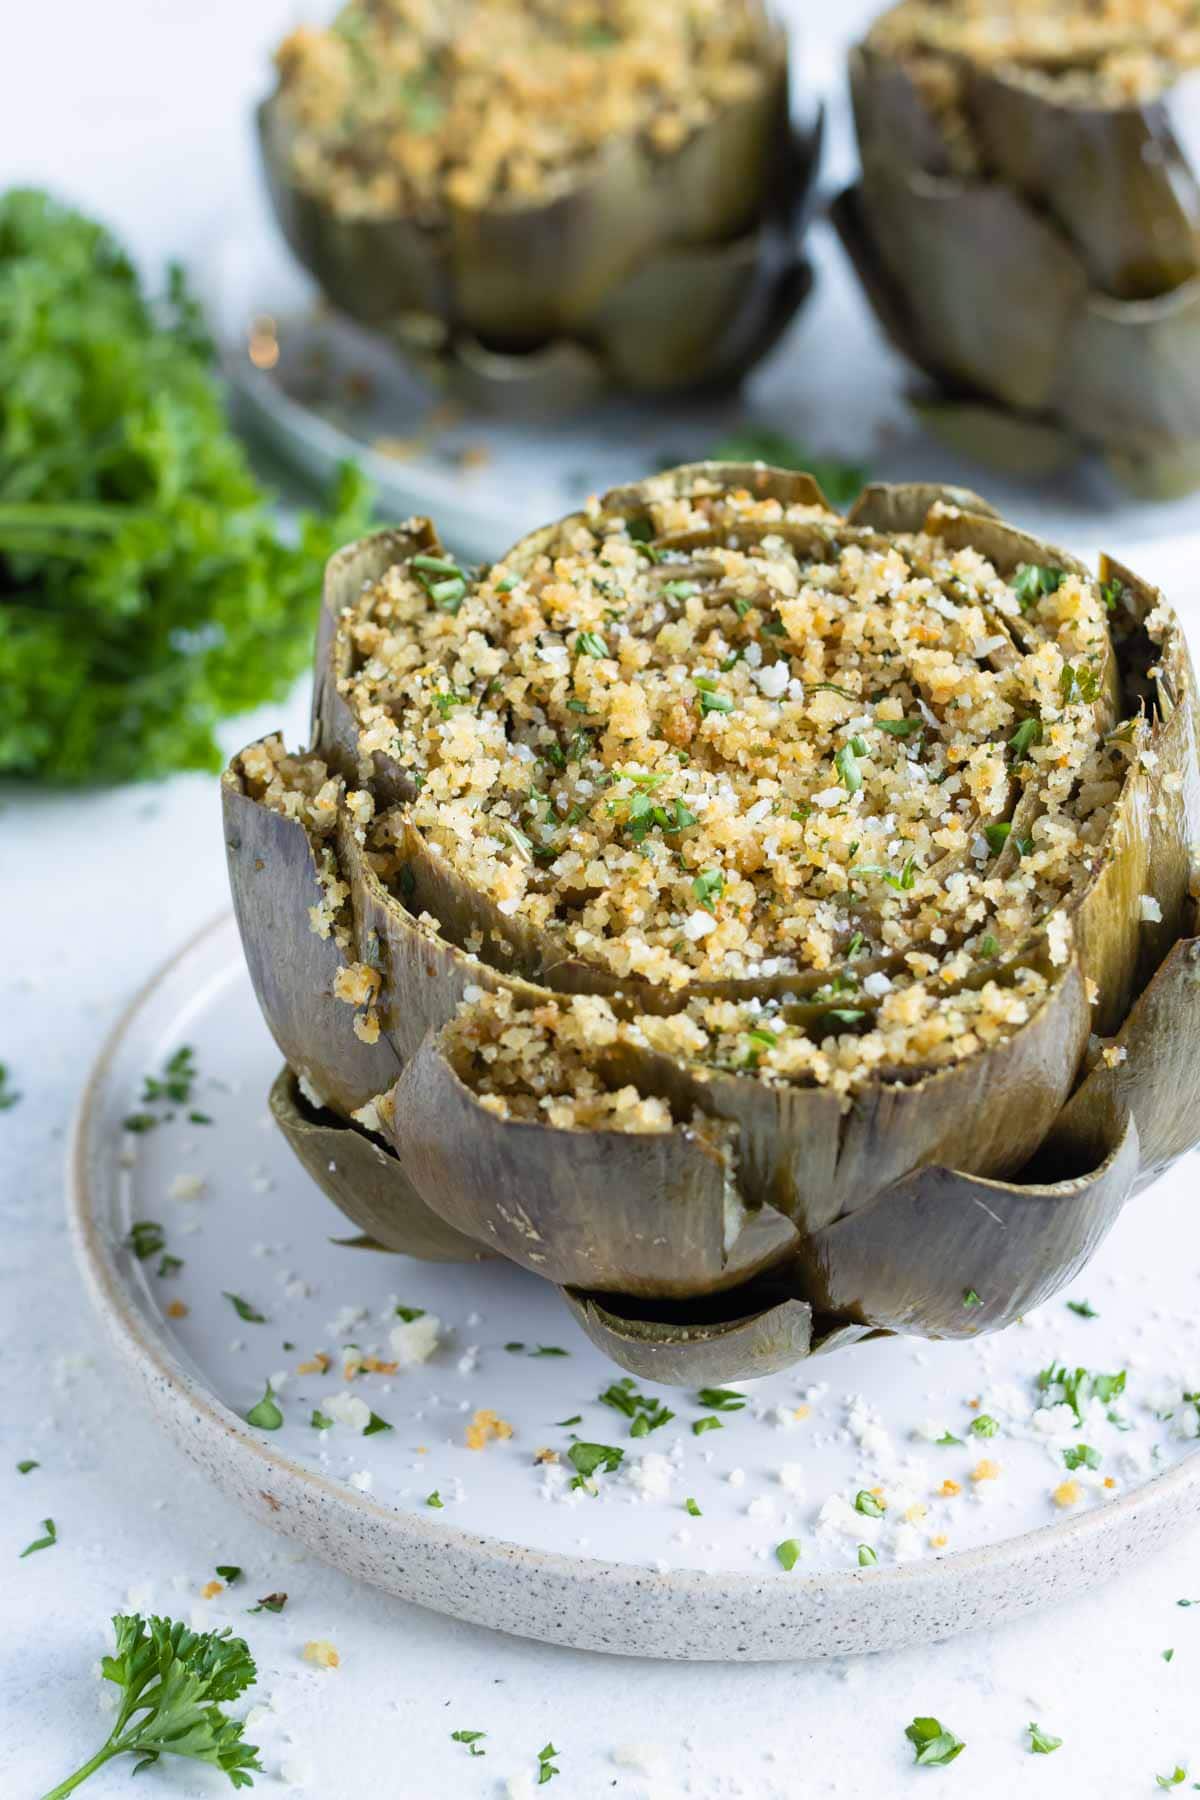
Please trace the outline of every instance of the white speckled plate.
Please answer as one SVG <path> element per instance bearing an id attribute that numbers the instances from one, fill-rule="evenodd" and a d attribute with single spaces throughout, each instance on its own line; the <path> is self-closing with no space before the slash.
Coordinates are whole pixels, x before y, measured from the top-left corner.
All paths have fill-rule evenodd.
<path id="1" fill-rule="evenodd" d="M 247 1509 L 341 1568 L 418 1604 L 515 1633 L 581 1647 L 682 1659 L 776 1659 L 889 1648 L 988 1623 L 1076 1591 L 1163 1544 L 1198 1515 L 1200 1460 L 1191 1450 L 1197 1413 L 1181 1396 L 1200 1387 L 1200 1230 L 1194 1157 L 1127 1211 L 1071 1298 L 1090 1301 L 1091 1318 L 1056 1300 L 1007 1334 L 963 1344 L 871 1343 L 746 1386 L 745 1404 L 699 1436 L 690 1427 L 707 1411 L 690 1392 L 658 1392 L 677 1417 L 641 1439 L 599 1395 L 619 1374 L 586 1342 L 545 1283 L 505 1265 L 433 1266 L 330 1244 L 350 1229 L 301 1170 L 268 1120 L 264 1097 L 279 1060 L 256 1011 L 232 919 L 222 918 L 184 949 L 135 1000 L 97 1063 L 76 1120 L 70 1202 L 76 1248 L 90 1291 L 120 1353 L 170 1435 Z M 1115 1424 L 1097 1403 L 1078 1428 L 1070 1414 L 1035 1417 L 1037 1370 L 1056 1361 L 1129 1375 Z M 432 1358 L 414 1366 L 342 1379 L 342 1348 L 351 1340 L 388 1360 L 397 1303 L 437 1315 L 442 1335 Z M 139 1107 L 143 1079 L 183 1043 L 193 1047 L 198 1075 L 191 1098 L 153 1129 L 133 1136 L 121 1122 Z M 534 1462 L 543 1448 L 565 1457 L 573 1432 L 623 1451 L 620 1469 L 598 1477 L 596 1495 L 571 1491 L 565 1461 Z M 316 1430 L 311 1415 L 349 1388 L 392 1428 L 363 1437 L 343 1424 Z M 160 1274 L 160 1250 L 140 1261 L 127 1241 L 133 1220 L 157 1222 L 182 1269 Z M 463 1441 L 472 1414 L 486 1407 L 511 1424 L 512 1436 L 474 1452 Z M 1065 1451 L 1083 1440 L 1102 1458 L 1059 1496 Z M 271 1433 L 245 1421 L 271 1378 L 285 1424 Z M 854 1511 L 855 1494 L 874 1487 L 888 1504 L 882 1520 Z M 794 1538 L 802 1554 L 787 1573 L 775 1546 Z M 334 1360 L 328 1374 L 297 1372 L 319 1350 Z M 236 1294 L 266 1322 L 242 1321 L 227 1295 Z M 998 1421 L 994 1436 L 970 1429 L 982 1414 Z M 859 1544 L 874 1548 L 877 1565 L 859 1567 Z"/>

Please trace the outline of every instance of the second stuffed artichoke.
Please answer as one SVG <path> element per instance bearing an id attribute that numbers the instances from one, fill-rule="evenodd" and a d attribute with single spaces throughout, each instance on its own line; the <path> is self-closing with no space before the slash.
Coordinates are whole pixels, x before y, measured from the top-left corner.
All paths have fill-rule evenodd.
<path id="1" fill-rule="evenodd" d="M 959 1336 L 1000 1327 L 1074 1277 L 1130 1195 L 1200 1137 L 1200 966 L 1193 857 L 1200 835 L 1197 695 L 1183 636 L 1163 598 L 1114 561 L 1094 576 L 1073 558 L 1006 525 L 973 493 L 919 486 L 868 489 L 843 519 L 807 475 L 703 463 L 621 489 L 526 539 L 482 574 L 461 568 L 421 520 L 353 545 L 330 564 L 318 656 L 313 751 L 293 757 L 275 737 L 242 751 L 223 782 L 232 887 L 257 998 L 288 1065 L 271 1098 L 276 1117 L 308 1169 L 374 1242 L 425 1257 L 505 1256 L 559 1286 L 594 1340 L 635 1373 L 687 1384 L 763 1372 L 869 1333 Z"/>
<path id="2" fill-rule="evenodd" d="M 1152 497 L 1167 497 L 1200 485 L 1200 27 L 1192 0 L 1165 0 L 1153 7 L 1109 0 L 1082 8 L 1075 0 L 903 0 L 880 18 L 851 58 L 852 91 L 862 164 L 861 179 L 836 204 L 834 217 L 880 319 L 896 345 L 933 379 L 937 392 L 920 407 L 928 422 L 958 448 L 1025 473 L 1046 472 L 1088 449 L 1098 451 L 1125 485 Z"/>
<path id="3" fill-rule="evenodd" d="M 550 10 L 523 0 L 454 0 L 438 10 L 417 0 L 347 0 L 329 31 L 299 29 L 279 48 L 279 87 L 259 111 L 261 143 L 275 210 L 292 248 L 338 308 L 389 335 L 406 357 L 461 399 L 527 415 L 563 410 L 609 387 L 656 394 L 734 382 L 774 343 L 808 290 L 812 275 L 798 248 L 818 152 L 818 135 L 798 139 L 789 120 L 787 41 L 758 0 L 572 1 Z"/>

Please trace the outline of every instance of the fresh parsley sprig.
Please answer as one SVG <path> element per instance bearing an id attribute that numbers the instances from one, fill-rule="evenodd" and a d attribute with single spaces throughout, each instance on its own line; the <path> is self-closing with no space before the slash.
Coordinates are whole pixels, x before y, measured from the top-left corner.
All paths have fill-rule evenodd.
<path id="1" fill-rule="evenodd" d="M 101 1671 L 123 1694 L 111 1732 L 96 1754 L 44 1796 L 44 1800 L 64 1800 L 91 1775 L 119 1755 L 136 1756 L 135 1774 L 170 1753 L 221 1769 L 235 1789 L 253 1787 L 250 1771 L 262 1772 L 257 1746 L 243 1741 L 243 1724 L 230 1718 L 220 1709 L 246 1691 L 254 1682 L 258 1671 L 245 1641 L 224 1631 L 197 1634 L 183 1624 L 159 1617 L 130 1614 L 114 1616 L 115 1652 L 102 1658 Z"/>

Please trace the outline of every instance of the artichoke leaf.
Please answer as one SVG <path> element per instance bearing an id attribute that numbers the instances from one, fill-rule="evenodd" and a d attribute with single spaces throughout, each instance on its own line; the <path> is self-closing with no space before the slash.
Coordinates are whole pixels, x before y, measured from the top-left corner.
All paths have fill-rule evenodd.
<path id="1" fill-rule="evenodd" d="M 1143 485 L 1152 496 L 1187 491 L 1183 484 L 1200 461 L 1200 276 L 1156 298 L 1122 301 L 1095 293 L 1064 339 L 1058 377 L 1050 405 L 1082 439 L 1104 450 L 1113 464 Z M 1169 486 L 1172 469 L 1180 486 Z"/>
<path id="2" fill-rule="evenodd" d="M 1084 1172 L 1064 1179 L 998 1181 L 944 1166 L 924 1167 L 811 1238 L 805 1246 L 808 1290 L 823 1313 L 854 1318 L 891 1331 L 938 1338 L 968 1337 L 1007 1325 L 1066 1285 L 1096 1250 L 1132 1191 L 1138 1171 L 1138 1129 L 1130 1117 L 1108 1138 L 1097 1132 L 1077 1147 L 1089 1152 Z"/>
<path id="3" fill-rule="evenodd" d="M 985 518 L 1000 519 L 996 510 L 974 490 L 944 484 L 922 482 L 899 484 L 872 483 L 865 488 L 846 515 L 846 525 L 882 533 L 922 533 L 931 527 L 929 516 L 934 508 L 958 510 L 970 514 L 973 519 Z"/>
<path id="4" fill-rule="evenodd" d="M 622 1309 L 617 1299 L 564 1288 L 564 1298 L 588 1338 L 607 1356 L 638 1378 L 678 1387 L 717 1385 L 779 1372 L 814 1354 L 833 1350 L 875 1334 L 861 1324 L 815 1325 L 811 1307 L 800 1298 L 759 1298 L 755 1307 L 741 1291 L 726 1297 L 726 1305 L 735 1300 L 749 1309 L 735 1316 L 713 1316 L 714 1308 L 701 1309 L 697 1319 L 687 1307 L 673 1309 L 676 1315 L 659 1309 Z"/>
<path id="5" fill-rule="evenodd" d="M 410 774 L 384 753 L 375 750 L 365 762 L 359 747 L 360 722 L 341 688 L 354 672 L 355 653 L 348 629 L 368 587 L 378 582 L 392 567 L 409 563 L 416 554 L 445 555 L 436 531 L 427 519 L 414 518 L 400 529 L 377 532 L 337 552 L 327 565 L 317 640 L 312 720 L 313 747 L 352 787 L 370 780 L 379 810 L 415 793 Z"/>
<path id="6" fill-rule="evenodd" d="M 950 450 L 1029 481 L 1057 474 L 1077 461 L 1081 450 L 1078 439 L 1048 419 L 1007 412 L 975 400 L 958 400 L 923 393 L 910 396 L 910 405 L 929 430 Z"/>
<path id="7" fill-rule="evenodd" d="M 398 1158 L 365 1130 L 307 1105 L 293 1071 L 285 1066 L 269 1091 L 271 1114 L 301 1164 L 333 1203 L 358 1226 L 363 1235 L 352 1245 L 403 1253 L 427 1261 L 456 1262 L 484 1260 L 492 1253 L 485 1246 L 462 1235 L 427 1207 L 407 1177 Z"/>
<path id="8" fill-rule="evenodd" d="M 1135 1192 L 1150 1184 L 1179 1157 L 1200 1143 L 1200 939 L 1194 936 L 1177 941 L 1134 1004 L 1116 1036 L 1100 1048 L 1090 1069 L 1059 1117 L 1045 1147 L 1047 1154 L 1077 1160 L 1079 1145 L 1131 1115 L 1137 1126 L 1141 1162 Z"/>
<path id="9" fill-rule="evenodd" d="M 905 295 L 920 294 L 920 314 L 908 316 L 922 348 L 918 359 L 928 372 L 951 386 L 992 395 L 1017 411 L 1037 413 L 1049 408 L 1060 387 L 1064 345 L 1088 307 L 1087 277 L 1081 262 L 1055 229 L 1005 186 L 989 182 L 966 182 L 881 167 L 873 168 L 858 192 L 861 215 L 886 273 Z"/>
<path id="10" fill-rule="evenodd" d="M 736 1133 L 704 1121 L 651 1132 L 570 1129 L 501 1116 L 484 1105 L 457 1073 L 434 1036 L 429 1037 L 405 1070 L 388 1100 L 385 1131 L 421 1195 L 449 1224 L 555 1283 L 647 1297 L 676 1298 L 717 1292 L 783 1260 L 796 1246 L 795 1228 L 767 1208 L 745 1208 L 736 1181 Z"/>
<path id="11" fill-rule="evenodd" d="M 1010 68 L 990 70 L 974 67 L 969 74 L 965 101 L 986 167 L 1054 218 L 1083 259 L 1093 287 L 1120 300 L 1152 298 L 1200 274 L 1200 186 L 1172 127 L 1170 114 L 1200 107 L 1200 76 L 1184 77 L 1164 96 L 1145 105 L 1101 106 L 1061 103 L 1055 88 Z"/>
<path id="12" fill-rule="evenodd" d="M 776 469 L 760 462 L 738 463 L 702 461 L 673 468 L 633 484 L 619 486 L 606 492 L 600 501 L 603 513 L 635 520 L 645 516 L 650 506 L 685 497 L 744 490 L 759 500 L 774 499 L 784 507 L 819 508 L 837 518 L 817 481 L 805 472 Z"/>
<path id="13" fill-rule="evenodd" d="M 331 933 L 322 938 L 314 927 L 310 909 L 327 912 L 329 902 L 308 831 L 300 821 L 277 812 L 246 793 L 237 758 L 222 778 L 222 803 L 230 882 L 243 948 L 258 1004 L 281 1053 L 326 1105 L 347 1116 L 393 1083 L 400 1061 L 384 1035 L 369 1043 L 355 1033 L 355 1007 L 335 997 L 334 982 L 351 961 Z"/>

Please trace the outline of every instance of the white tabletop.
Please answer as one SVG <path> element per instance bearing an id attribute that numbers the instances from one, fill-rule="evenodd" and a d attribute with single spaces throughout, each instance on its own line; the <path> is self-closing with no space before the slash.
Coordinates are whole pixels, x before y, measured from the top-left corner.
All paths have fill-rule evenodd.
<path id="1" fill-rule="evenodd" d="M 255 1595 L 286 1589 L 286 1612 L 249 1618 L 231 1603 L 227 1619 L 247 1632 L 261 1669 L 251 1737 L 263 1746 L 266 1793 L 290 1785 L 326 1800 L 399 1800 L 532 1793 L 539 1749 L 552 1739 L 561 1773 L 549 1792 L 566 1800 L 749 1796 L 756 1800 L 893 1799 L 930 1780 L 986 1800 L 1032 1795 L 1139 1796 L 1189 1758 L 1200 1782 L 1200 1723 L 1194 1706 L 1200 1612 L 1175 1603 L 1200 1597 L 1200 1536 L 1100 1592 L 1020 1624 L 908 1653 L 827 1665 L 671 1666 L 549 1650 L 417 1612 L 328 1571 L 222 1502 L 137 1408 L 89 1313 L 65 1241 L 62 1165 L 66 1124 L 87 1067 L 119 1007 L 156 964 L 226 902 L 216 786 L 210 778 L 184 777 L 160 786 L 86 795 L 0 795 L 0 911 L 7 953 L 0 979 L 0 1055 L 23 1099 L 0 1117 L 0 1622 L 0 1795 L 13 1800 L 40 1795 L 94 1750 L 107 1731 L 96 1667 L 112 1613 L 131 1605 L 186 1617 L 218 1561 L 242 1565 Z M 265 47 L 297 13 L 287 0 L 44 0 L 6 17 L 0 179 L 42 182 L 106 213 L 143 255 L 195 254 L 223 224 L 262 217 L 244 117 L 265 79 Z M 969 1747 L 950 1771 L 916 1771 L 902 1730 L 914 1714 L 937 1714 Z M 142 1775 L 138 1792 L 203 1796 L 232 1791 L 214 1774 L 179 1763 Z M 1033 1718 L 1065 1740 L 1055 1757 L 1031 1757 L 1025 1726 Z M 300 1658 L 312 1638 L 333 1640 L 342 1665 L 321 1673 Z M 116 1764 L 82 1790 L 97 1799 L 126 1792 L 129 1769 Z M 458 1727 L 486 1731 L 486 1757 L 472 1760 L 449 1734 Z M 17 1555 L 52 1516 L 58 1545 L 20 1562 Z M 300 700 L 270 715 L 302 735 Z M 863 9 L 856 0 L 838 24 L 848 30 Z"/>

